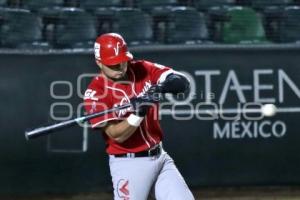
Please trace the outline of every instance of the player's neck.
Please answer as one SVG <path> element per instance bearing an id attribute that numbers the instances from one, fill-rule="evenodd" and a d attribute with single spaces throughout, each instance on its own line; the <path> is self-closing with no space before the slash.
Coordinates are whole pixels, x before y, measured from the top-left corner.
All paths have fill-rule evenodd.
<path id="1" fill-rule="evenodd" d="M 116 79 L 111 79 L 112 81 L 117 82 L 125 82 L 129 81 L 128 75 L 126 73 L 122 78 Z"/>
<path id="2" fill-rule="evenodd" d="M 122 77 L 118 79 L 116 79 L 109 77 L 105 74 L 102 72 L 102 76 L 103 76 L 109 80 L 115 82 L 123 82 L 121 83 L 129 82 L 129 79 L 127 73 L 124 73 L 126 74 Z"/>

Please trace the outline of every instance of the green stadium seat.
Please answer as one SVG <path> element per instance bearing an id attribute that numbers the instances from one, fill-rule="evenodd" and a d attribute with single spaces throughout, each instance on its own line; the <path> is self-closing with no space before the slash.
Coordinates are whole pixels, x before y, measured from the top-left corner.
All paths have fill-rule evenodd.
<path id="1" fill-rule="evenodd" d="M 95 17 L 86 12 L 82 9 L 78 8 L 64 8 L 59 11 L 58 18 L 55 26 L 54 33 L 54 43 L 56 47 L 61 48 L 93 48 L 93 43 L 97 35 L 96 25 L 96 21 Z"/>
<path id="2" fill-rule="evenodd" d="M 263 25 L 262 19 L 252 8 L 239 6 L 223 8 L 222 12 L 221 12 L 223 16 L 219 17 L 219 21 L 213 22 L 215 34 L 214 39 L 220 42 L 237 44 L 238 43 L 263 43 L 267 42 Z"/>
<path id="3" fill-rule="evenodd" d="M 117 32 L 123 35 L 124 39 L 130 44 L 132 45 L 139 44 L 145 44 L 152 43 L 153 41 L 152 20 L 152 18 L 146 13 L 139 9 L 129 8 L 121 8 L 115 10 L 114 19 L 113 18 L 114 23 L 112 32 Z"/>
<path id="4" fill-rule="evenodd" d="M 300 7 L 298 6 L 291 6 L 284 8 L 282 15 L 279 22 L 279 35 L 279 41 L 282 42 L 300 42 Z"/>
<path id="5" fill-rule="evenodd" d="M 0 33 L 1 43 L 2 47 L 15 48 L 46 48 L 50 46 L 47 43 L 42 41 L 43 40 L 42 35 L 42 23 L 40 18 L 28 10 L 15 8 L 0 8 L 0 14 L 2 22 L 0 29 Z"/>
<path id="6" fill-rule="evenodd" d="M 173 9 L 170 13 L 168 17 L 168 22 L 166 28 L 165 42 L 168 43 L 191 43 L 193 44 L 201 42 L 208 39 L 208 32 L 205 21 L 203 13 L 198 12 L 196 9 L 187 7 L 178 7 Z"/>
<path id="7" fill-rule="evenodd" d="M 194 6 L 195 6 L 197 10 L 207 10 L 212 7 L 221 6 L 231 6 L 235 4 L 235 0 L 194 0 Z"/>

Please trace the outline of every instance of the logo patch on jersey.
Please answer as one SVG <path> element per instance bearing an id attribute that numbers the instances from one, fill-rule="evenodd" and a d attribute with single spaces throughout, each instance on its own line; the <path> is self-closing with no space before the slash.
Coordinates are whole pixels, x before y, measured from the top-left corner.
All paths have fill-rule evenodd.
<path id="1" fill-rule="evenodd" d="M 116 110 L 116 115 L 119 117 L 124 117 L 122 116 L 126 115 L 127 112 L 132 110 L 132 109 L 130 106 L 129 108 L 121 109 L 117 111 Z M 114 103 L 114 107 L 116 107 L 128 104 L 129 102 L 129 101 L 127 97 L 123 97 L 121 101 L 119 103 L 115 104 Z"/>
<path id="2" fill-rule="evenodd" d="M 117 193 L 119 197 L 124 199 L 125 200 L 129 200 L 129 197 L 130 193 L 128 188 L 129 182 L 129 180 L 121 179 L 120 179 L 117 185 Z"/>
<path id="3" fill-rule="evenodd" d="M 99 99 L 95 97 L 96 91 L 95 90 L 87 89 L 85 92 L 84 97 L 85 101 L 87 99 L 92 99 L 90 100 L 96 101 Z"/>
<path id="4" fill-rule="evenodd" d="M 146 81 L 142 90 L 142 92 L 137 95 L 139 97 L 145 94 L 149 89 L 152 85 L 151 86 L 151 81 L 149 80 L 147 81 Z"/>

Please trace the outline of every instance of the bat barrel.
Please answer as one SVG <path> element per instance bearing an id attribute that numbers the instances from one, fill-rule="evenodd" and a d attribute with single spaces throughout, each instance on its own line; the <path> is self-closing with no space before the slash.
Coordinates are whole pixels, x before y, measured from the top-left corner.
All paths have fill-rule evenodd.
<path id="1" fill-rule="evenodd" d="M 25 131 L 25 137 L 27 140 L 35 138 L 40 136 L 49 134 L 50 133 L 47 129 L 43 128 L 37 128 L 39 129 L 35 129 L 30 131 Z"/>
<path id="2" fill-rule="evenodd" d="M 96 113 L 91 114 L 73 119 L 55 124 L 50 126 L 42 127 L 28 131 L 25 132 L 25 137 L 27 140 L 50 134 L 51 133 L 64 128 L 70 127 L 78 123 L 87 121 L 88 120 L 97 117 L 119 110 L 127 108 L 131 106 L 131 104 L 126 104 L 121 106 L 115 107 L 111 109 Z"/>
<path id="3" fill-rule="evenodd" d="M 27 140 L 35 138 L 42 136 L 47 135 L 58 130 L 75 125 L 76 124 L 78 120 L 73 120 L 75 119 L 71 120 L 55 124 L 50 126 L 37 128 L 30 131 L 26 131 L 25 133 L 25 137 Z"/>

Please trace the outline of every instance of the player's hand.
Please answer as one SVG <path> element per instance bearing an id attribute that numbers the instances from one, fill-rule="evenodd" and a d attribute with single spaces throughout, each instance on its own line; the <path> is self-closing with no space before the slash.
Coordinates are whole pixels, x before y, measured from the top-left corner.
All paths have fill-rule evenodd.
<path id="1" fill-rule="evenodd" d="M 163 86 L 160 84 L 155 84 L 157 85 L 153 85 L 148 89 L 147 94 L 152 95 L 156 95 L 154 96 L 159 95 L 161 95 L 159 94 L 163 92 L 162 91 L 163 87 L 162 89 Z"/>
<path id="2" fill-rule="evenodd" d="M 149 108 L 154 105 L 154 103 L 158 102 L 160 100 L 154 95 L 147 94 L 139 97 L 135 97 L 130 99 L 130 102 L 133 108 L 136 115 L 142 117 L 144 117 L 146 115 Z"/>

